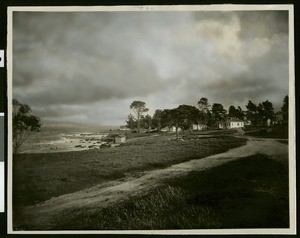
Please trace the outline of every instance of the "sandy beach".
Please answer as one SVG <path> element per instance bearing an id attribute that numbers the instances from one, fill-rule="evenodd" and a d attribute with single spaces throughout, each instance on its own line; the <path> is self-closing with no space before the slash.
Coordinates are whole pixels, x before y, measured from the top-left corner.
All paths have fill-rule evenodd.
<path id="1" fill-rule="evenodd" d="M 96 148 L 100 148 L 101 145 L 106 143 L 102 139 L 106 137 L 109 133 L 92 133 L 88 132 L 76 133 L 55 133 L 46 132 L 42 133 L 38 133 L 34 134 L 30 140 L 26 141 L 22 147 L 20 153 L 53 153 L 58 152 L 77 151 L 86 150 Z"/>

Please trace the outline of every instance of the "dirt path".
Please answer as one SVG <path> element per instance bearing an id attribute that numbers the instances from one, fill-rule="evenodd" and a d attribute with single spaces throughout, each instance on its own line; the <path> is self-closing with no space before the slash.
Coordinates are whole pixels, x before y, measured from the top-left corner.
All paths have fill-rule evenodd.
<path id="1" fill-rule="evenodd" d="M 56 216 L 62 211 L 68 209 L 75 209 L 80 208 L 93 209 L 104 208 L 128 199 L 133 196 L 138 196 L 147 194 L 152 189 L 158 187 L 167 179 L 184 175 L 192 171 L 199 171 L 218 166 L 224 163 L 257 153 L 262 153 L 270 155 L 273 159 L 288 161 L 288 146 L 275 140 L 263 139 L 249 139 L 246 145 L 238 148 L 232 149 L 224 153 L 214 155 L 197 160 L 193 160 L 171 166 L 167 168 L 146 172 L 138 177 L 132 177 L 121 180 L 112 181 L 103 185 L 98 185 L 76 192 L 55 197 L 38 204 L 24 208 L 22 217 L 26 217 L 27 222 L 32 227 L 42 230 L 45 224 L 49 227 L 53 223 Z"/>

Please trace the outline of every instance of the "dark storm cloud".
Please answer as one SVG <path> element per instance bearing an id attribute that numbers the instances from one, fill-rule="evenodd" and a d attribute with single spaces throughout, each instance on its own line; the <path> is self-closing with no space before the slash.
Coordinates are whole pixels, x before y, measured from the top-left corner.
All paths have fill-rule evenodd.
<path id="1" fill-rule="evenodd" d="M 280 89 L 275 85 L 269 82 L 269 79 L 257 78 L 245 78 L 245 75 L 241 75 L 241 76 L 237 78 L 233 78 L 225 80 L 215 83 L 206 86 L 205 89 L 209 91 L 211 96 L 215 99 L 216 102 L 222 102 L 227 109 L 231 105 L 240 106 L 244 108 L 248 101 L 249 100 L 258 103 L 266 100 L 270 100 L 276 103 L 277 109 L 283 98 L 274 97 L 274 95 L 283 95 Z"/>
<path id="2" fill-rule="evenodd" d="M 133 26 L 125 31 L 120 31 L 118 24 L 113 23 L 108 27 L 112 14 L 106 13 L 98 14 L 90 13 L 86 14 L 78 13 L 17 13 L 15 17 L 14 39 L 14 84 L 16 97 L 26 98 L 28 102 L 36 104 L 51 104 L 55 103 L 70 104 L 79 104 L 114 98 L 122 99 L 131 96 L 142 96 L 152 92 L 163 86 L 163 82 L 159 81 L 153 64 L 149 61 L 143 62 L 143 59 L 137 59 L 133 54 L 132 50 L 138 40 L 132 42 L 130 32 L 134 30 Z M 41 20 L 44 24 L 35 24 Z M 25 22 L 20 19 L 29 19 Z M 66 24 L 65 29 L 61 24 Z M 26 93 L 23 91 L 27 87 Z"/>
<path id="3" fill-rule="evenodd" d="M 61 75 L 56 76 L 61 80 L 56 80 L 53 74 L 45 81 L 37 82 L 31 87 L 33 80 L 27 80 L 19 81 L 18 85 L 27 83 L 28 87 L 26 91 L 21 88 L 16 87 L 15 91 L 15 95 L 21 99 L 26 100 L 29 104 L 40 105 L 67 104 L 84 104 L 113 98 L 122 99 L 127 98 L 129 95 L 134 96 L 143 96 L 154 90 L 156 90 L 164 84 L 162 83 L 152 84 L 152 78 L 158 77 L 153 72 L 153 67 L 149 66 L 145 68 L 137 65 L 131 70 L 127 67 L 122 70 L 123 65 L 117 65 L 115 73 L 112 69 L 111 74 L 107 75 L 103 73 L 99 73 L 99 75 L 88 75 L 78 72 L 75 78 L 67 78 Z M 132 71 L 136 73 L 138 72 L 144 77 L 141 79 L 136 79 Z"/>
<path id="4" fill-rule="evenodd" d="M 273 100 L 275 105 L 279 105 L 288 91 L 288 15 L 286 11 L 240 11 L 218 12 L 75 12 L 71 13 L 23 12 L 14 13 L 13 48 L 13 96 L 29 104 L 42 117 L 56 121 L 63 121 L 108 124 L 123 124 L 130 111 L 129 106 L 133 100 L 145 101 L 152 114 L 156 108 L 171 108 L 183 104 L 196 104 L 200 97 L 206 97 L 212 102 L 216 101 L 223 102 L 225 106 L 241 104 L 252 98 Z"/>

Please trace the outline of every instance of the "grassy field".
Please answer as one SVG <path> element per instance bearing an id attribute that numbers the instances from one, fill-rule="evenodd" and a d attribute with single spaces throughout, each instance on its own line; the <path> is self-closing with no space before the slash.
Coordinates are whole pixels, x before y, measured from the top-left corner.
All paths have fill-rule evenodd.
<path id="1" fill-rule="evenodd" d="M 273 125 L 275 126 L 267 127 L 254 127 L 247 129 L 250 130 L 255 130 L 252 132 L 250 131 L 245 133 L 245 135 L 254 136 L 252 137 L 268 138 L 287 139 L 288 139 L 288 125 Z"/>
<path id="2" fill-rule="evenodd" d="M 201 138 L 196 136 L 191 136 L 183 141 L 178 141 L 174 140 L 174 134 L 167 133 L 156 136 L 150 136 L 129 140 L 120 147 L 111 148 L 105 148 L 74 152 L 68 152 L 41 154 L 20 154 L 13 157 L 13 204 L 15 215 L 17 215 L 19 209 L 27 205 L 31 205 L 60 195 L 77 191 L 98 184 L 104 183 L 108 181 L 125 177 L 127 173 L 131 173 L 165 167 L 170 165 L 189 160 L 202 158 L 210 155 L 227 151 L 228 149 L 244 145 L 247 140 L 224 135 L 217 135 L 207 138 Z"/>
<path id="3" fill-rule="evenodd" d="M 288 165 L 270 159 L 265 155 L 257 154 L 252 156 L 240 159 L 206 171 L 191 173 L 184 177 L 168 181 L 165 186 L 144 197 L 135 199 L 101 210 L 79 210 L 66 212 L 57 217 L 57 225 L 52 229 L 116 229 L 120 230 L 129 229 L 183 229 L 238 228 L 287 228 L 289 224 L 288 179 Z"/>

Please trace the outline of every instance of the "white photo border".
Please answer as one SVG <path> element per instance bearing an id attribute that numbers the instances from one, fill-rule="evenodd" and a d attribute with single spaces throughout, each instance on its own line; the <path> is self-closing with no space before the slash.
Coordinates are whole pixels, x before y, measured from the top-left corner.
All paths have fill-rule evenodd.
<path id="1" fill-rule="evenodd" d="M 7 233 L 10 234 L 138 234 L 185 235 L 228 235 L 232 234 L 237 235 L 244 234 L 275 235 L 296 234 L 296 163 L 295 110 L 295 71 L 294 48 L 294 9 L 292 4 L 252 5 L 244 5 L 224 4 L 222 5 L 167 5 L 158 6 L 160 5 L 110 6 L 56 6 L 46 7 L 42 6 L 38 7 L 7 7 L 7 14 L 8 22 L 7 29 L 8 33 L 7 38 L 7 76 L 8 120 L 8 158 L 7 163 L 8 169 L 7 188 Z M 289 21 L 289 196 L 290 228 L 280 229 L 201 229 L 179 230 L 124 230 L 104 231 L 100 230 L 90 231 L 79 230 L 73 231 L 59 231 L 55 230 L 47 231 L 13 231 L 13 225 L 12 202 L 12 168 L 13 164 L 12 155 L 12 94 L 13 56 L 13 13 L 22 11 L 31 12 L 103 12 L 145 11 L 143 12 L 152 11 L 274 11 L 276 10 L 284 10 L 288 11 Z"/>

